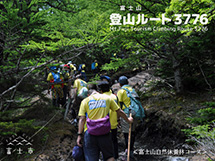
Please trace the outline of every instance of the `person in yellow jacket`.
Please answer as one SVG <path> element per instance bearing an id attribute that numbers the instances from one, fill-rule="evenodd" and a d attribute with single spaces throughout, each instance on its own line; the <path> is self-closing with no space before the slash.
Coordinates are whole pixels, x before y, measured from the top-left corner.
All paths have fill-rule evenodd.
<path id="1" fill-rule="evenodd" d="M 82 81 L 82 76 L 81 74 L 77 74 L 75 77 L 74 86 L 73 84 L 74 92 L 74 101 L 73 108 L 75 111 L 75 116 L 78 113 L 80 104 L 81 104 L 81 101 L 88 95 L 86 94 L 81 93 L 83 92 L 85 93 L 86 92 L 82 90 L 85 89 L 87 87 L 87 83 L 83 80 Z"/>
<path id="2" fill-rule="evenodd" d="M 75 65 L 71 63 L 72 64 L 68 64 L 70 68 L 70 72 L 71 70 L 70 74 L 72 75 L 76 74 L 77 69 Z"/>
<path id="3" fill-rule="evenodd" d="M 119 118 L 116 111 L 114 111 L 110 110 L 109 115 L 110 115 L 111 131 L 111 136 L 113 144 L 114 154 L 114 159 L 118 159 L 119 156 L 118 151 L 118 144 L 117 133 L 117 129 Z M 103 84 L 105 91 L 109 91 L 107 92 L 102 93 L 109 96 L 110 96 L 119 106 L 117 96 L 113 94 L 108 81 L 106 81 L 107 83 L 105 84 L 105 81 Z"/>
<path id="4" fill-rule="evenodd" d="M 47 81 L 49 82 L 49 86 L 48 93 L 50 93 L 49 88 L 50 90 L 50 86 L 51 84 L 52 98 L 52 102 L 53 106 L 54 106 L 58 107 L 60 103 L 61 104 L 64 105 L 64 101 L 63 86 L 64 85 L 63 82 L 63 78 L 62 74 L 57 72 L 57 68 L 56 66 L 52 66 L 51 68 L 50 66 L 50 72 L 47 77 Z"/>
<path id="5" fill-rule="evenodd" d="M 78 70 L 81 74 L 84 81 L 87 82 L 86 72 L 85 71 L 86 65 L 84 64 L 80 64 Z"/>
<path id="6" fill-rule="evenodd" d="M 95 76 L 99 71 L 98 63 L 96 59 L 91 65 L 91 69 L 93 72 Z"/>
<path id="7" fill-rule="evenodd" d="M 64 84 L 63 88 L 64 98 L 64 103 L 68 102 L 66 101 L 67 99 L 67 95 L 69 99 L 70 95 L 70 91 L 68 87 L 70 76 L 70 66 L 66 64 L 63 66 L 63 68 L 62 72 Z M 64 107 L 66 107 L 65 104 Z"/>
<path id="8" fill-rule="evenodd" d="M 125 90 L 121 88 L 117 93 L 118 100 L 121 108 L 123 110 L 127 107 L 129 107 L 131 103 L 130 99 L 127 95 L 126 91 Z M 130 148 L 131 150 L 130 157 L 133 157 L 135 137 L 135 129 L 137 125 L 137 121 L 135 118 L 134 121 L 132 125 L 131 132 L 131 139 Z M 121 123 L 122 131 L 124 135 L 126 148 L 128 147 L 128 141 L 129 125 L 123 120 L 121 120 Z M 121 76 L 118 81 L 121 87 L 123 87 L 129 90 L 130 91 L 134 90 L 133 89 L 132 87 L 128 85 L 128 78 L 125 76 Z M 126 150 L 127 152 L 127 149 Z"/>

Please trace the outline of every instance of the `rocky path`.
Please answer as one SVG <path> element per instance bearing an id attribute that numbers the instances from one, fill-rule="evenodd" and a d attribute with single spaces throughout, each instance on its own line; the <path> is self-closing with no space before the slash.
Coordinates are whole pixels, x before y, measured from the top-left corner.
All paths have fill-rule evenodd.
<path id="1" fill-rule="evenodd" d="M 145 161 L 207 161 L 207 156 L 203 154 L 197 155 L 195 150 L 193 154 L 187 152 L 193 150 L 185 142 L 186 136 L 180 131 L 187 126 L 183 123 L 180 118 L 174 117 L 176 116 L 170 114 L 163 109 L 157 108 L 151 108 L 146 110 L 147 114 L 144 124 L 140 125 L 137 130 L 137 135 L 135 145 L 135 158 L 132 160 Z M 37 161 L 71 161 L 72 159 L 71 155 L 72 149 L 76 143 L 76 139 L 77 127 L 71 124 L 70 122 L 63 120 L 63 113 L 49 126 L 49 137 L 45 146 L 41 147 L 41 149 L 37 149 L 37 153 L 34 154 L 29 160 L 29 157 L 26 161 L 34 160 Z M 130 84 L 138 90 L 143 93 L 153 88 L 146 85 L 153 81 L 163 81 L 160 79 L 155 77 L 151 74 L 147 72 L 142 72 L 129 79 Z M 122 161 L 125 159 L 124 146 L 124 142 L 123 137 L 119 130 L 118 138 L 119 140 L 119 157 L 118 161 Z M 112 88 L 115 94 L 119 88 L 119 84 L 114 84 Z"/>

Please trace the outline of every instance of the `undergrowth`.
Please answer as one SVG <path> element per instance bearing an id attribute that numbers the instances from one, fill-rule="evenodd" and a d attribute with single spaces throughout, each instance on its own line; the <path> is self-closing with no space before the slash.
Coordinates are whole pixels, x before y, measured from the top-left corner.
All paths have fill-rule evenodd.
<path id="1" fill-rule="evenodd" d="M 215 102 L 206 102 L 202 104 L 203 108 L 198 110 L 196 116 L 190 117 L 186 119 L 192 124 L 192 127 L 188 129 L 182 129 L 182 130 L 188 137 L 187 142 L 189 143 L 193 143 L 205 153 L 210 157 L 211 156 L 215 156 L 215 112 Z"/>

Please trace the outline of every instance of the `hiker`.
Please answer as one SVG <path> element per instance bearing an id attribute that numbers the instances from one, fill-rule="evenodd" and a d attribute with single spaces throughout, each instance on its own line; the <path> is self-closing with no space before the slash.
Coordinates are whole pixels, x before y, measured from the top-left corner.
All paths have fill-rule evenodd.
<path id="1" fill-rule="evenodd" d="M 70 60 L 67 64 L 70 68 L 70 72 L 71 78 L 75 73 L 76 75 L 77 70 L 76 65 L 71 63 L 73 62 L 71 61 Z"/>
<path id="2" fill-rule="evenodd" d="M 100 78 L 101 81 L 107 81 L 109 84 L 111 88 L 112 85 L 113 84 L 110 77 L 104 74 L 105 75 L 101 75 Z M 111 93 L 114 93 L 112 89 L 112 88 L 109 89 L 113 92 Z"/>
<path id="3" fill-rule="evenodd" d="M 63 67 L 62 72 L 64 83 L 63 89 L 64 97 L 64 103 L 66 103 L 67 97 L 68 95 L 68 99 L 70 97 L 70 93 L 68 87 L 68 85 L 70 77 L 70 65 L 69 67 L 66 63 Z"/>
<path id="4" fill-rule="evenodd" d="M 133 122 L 133 118 L 131 117 L 128 118 L 126 115 L 120 108 L 112 98 L 104 94 L 101 94 L 94 90 L 91 93 L 90 89 L 89 91 L 91 94 L 90 96 L 84 99 L 81 103 L 81 104 L 79 112 L 79 119 L 77 143 L 78 146 L 82 147 L 82 133 L 84 129 L 84 139 L 83 146 L 85 157 L 85 161 L 98 161 L 100 152 L 101 150 L 103 157 L 103 159 L 109 161 L 114 161 L 113 152 L 113 147 L 111 139 L 110 131 L 111 127 L 109 119 L 109 114 L 108 114 L 110 109 L 117 112 L 117 114 L 127 121 L 129 123 L 128 124 Z M 103 93 L 108 91 L 105 90 L 103 85 L 99 84 L 100 88 Z M 86 122 L 86 127 L 85 125 Z"/>
<path id="5" fill-rule="evenodd" d="M 49 88 L 50 90 L 50 86 L 51 84 L 52 98 L 52 102 L 53 106 L 59 107 L 59 104 L 62 104 L 62 106 L 65 104 L 63 98 L 64 100 L 63 87 L 63 78 L 62 74 L 57 72 L 57 68 L 56 66 L 52 66 L 51 68 L 50 66 L 50 72 L 47 77 L 47 80 L 49 83 L 48 93 L 50 93 Z"/>
<path id="6" fill-rule="evenodd" d="M 83 79 L 82 81 L 82 76 L 81 74 L 77 74 L 75 77 L 74 86 L 73 84 L 74 92 L 74 101 L 73 108 L 75 111 L 75 116 L 77 115 L 79 108 L 80 105 L 82 100 L 86 97 L 87 97 L 87 84 Z M 76 120 L 76 117 L 75 118 Z"/>
<path id="7" fill-rule="evenodd" d="M 96 59 L 91 65 L 91 69 L 93 72 L 95 76 L 99 71 L 98 67 L 98 63 Z"/>
<path id="8" fill-rule="evenodd" d="M 121 89 L 117 92 L 117 95 L 120 106 L 122 110 L 125 110 L 125 108 L 129 107 L 131 102 L 129 97 L 127 95 L 126 90 L 122 89 L 122 87 L 126 88 L 130 91 L 134 90 L 133 89 L 132 87 L 128 85 L 128 78 L 125 76 L 121 76 L 118 81 L 120 85 Z M 122 131 L 124 135 L 125 143 L 126 147 L 125 151 L 127 154 L 128 143 L 128 139 L 129 127 L 127 123 L 123 120 L 121 119 L 120 121 L 122 129 Z M 130 145 L 131 153 L 130 151 L 131 157 L 133 157 L 134 146 L 135 138 L 135 129 L 137 125 L 137 121 L 135 118 L 132 125 L 131 134 L 131 141 Z"/>
<path id="9" fill-rule="evenodd" d="M 78 70 L 81 74 L 84 81 L 87 82 L 87 77 L 86 76 L 85 69 L 86 65 L 84 64 L 80 64 Z"/>
<path id="10" fill-rule="evenodd" d="M 111 128 L 111 136 L 113 144 L 114 154 L 114 159 L 117 159 L 119 157 L 118 152 L 118 144 L 117 133 L 117 129 L 119 118 L 119 116 L 117 116 L 117 112 L 115 111 L 110 110 L 109 114 L 110 118 Z M 105 79 L 102 80 L 106 82 L 104 82 L 100 87 L 104 90 L 102 91 L 100 91 L 109 96 L 118 104 L 118 100 L 116 95 L 113 94 L 110 88 L 110 86 L 109 82 Z M 102 92 L 105 91 L 106 91 L 108 92 Z M 101 87 L 101 86 L 105 86 L 103 87 Z"/>

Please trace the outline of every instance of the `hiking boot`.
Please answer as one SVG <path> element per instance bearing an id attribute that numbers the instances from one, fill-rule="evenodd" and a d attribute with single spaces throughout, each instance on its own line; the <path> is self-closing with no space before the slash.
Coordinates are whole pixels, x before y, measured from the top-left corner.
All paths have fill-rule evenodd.
<path id="1" fill-rule="evenodd" d="M 127 150 L 126 148 L 125 152 L 123 152 L 121 157 L 119 157 L 119 160 L 122 161 L 127 161 Z"/>
<path id="2" fill-rule="evenodd" d="M 128 149 L 126 149 L 124 154 L 127 155 L 127 153 Z"/>

